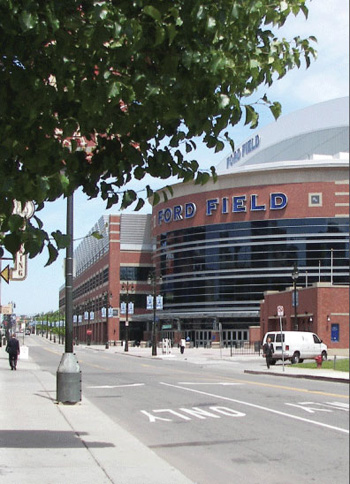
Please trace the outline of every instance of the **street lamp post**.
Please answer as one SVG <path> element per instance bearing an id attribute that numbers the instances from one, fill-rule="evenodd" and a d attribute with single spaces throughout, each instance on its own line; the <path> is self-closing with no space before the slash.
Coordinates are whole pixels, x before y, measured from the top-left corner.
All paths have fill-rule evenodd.
<path id="1" fill-rule="evenodd" d="M 153 313 L 152 334 L 152 356 L 156 356 L 157 354 L 157 336 L 158 332 L 156 316 L 156 310 L 157 306 L 156 301 L 157 278 L 155 273 L 151 273 L 148 278 L 148 282 L 151 286 L 152 284 L 153 308 Z M 163 282 L 162 281 L 162 276 L 160 275 L 158 279 L 159 283 Z"/>
<path id="2" fill-rule="evenodd" d="M 299 274 L 298 268 L 296 263 L 294 263 L 293 272 L 292 271 L 293 288 L 294 316 L 294 330 L 298 330 L 297 311 L 297 290 L 296 285 Z"/>
<path id="3" fill-rule="evenodd" d="M 108 291 L 106 291 L 105 296 L 105 314 L 106 320 L 105 331 L 102 331 L 102 338 L 105 339 L 105 346 L 107 350 L 109 347 L 109 331 L 108 333 L 110 310 L 110 301 L 112 298 L 112 293 Z M 102 313 L 102 317 L 104 317 L 104 313 Z"/>
<path id="4" fill-rule="evenodd" d="M 56 396 L 57 402 L 73 404 L 81 400 L 81 373 L 79 364 L 73 350 L 73 195 L 67 196 L 67 235 L 71 238 L 66 251 L 65 284 L 65 352 L 62 356 L 57 372 Z"/>
<path id="5" fill-rule="evenodd" d="M 121 288 L 122 292 L 126 294 L 126 301 L 125 316 L 126 314 L 125 321 L 125 342 L 124 351 L 128 353 L 129 339 L 129 295 L 130 293 L 135 291 L 134 285 L 127 281 L 122 283 L 122 287 Z"/>

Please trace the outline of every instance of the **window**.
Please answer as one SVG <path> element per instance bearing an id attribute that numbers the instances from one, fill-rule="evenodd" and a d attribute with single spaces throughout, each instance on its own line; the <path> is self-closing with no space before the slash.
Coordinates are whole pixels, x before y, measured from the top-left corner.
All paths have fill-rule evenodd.
<path id="1" fill-rule="evenodd" d="M 339 342 L 340 331 L 339 324 L 335 324 L 337 323 L 331 325 L 331 341 L 334 342 Z"/>
<path id="2" fill-rule="evenodd" d="M 147 267 L 127 266 L 121 266 L 120 269 L 120 281 L 147 281 L 149 274 L 153 271 L 153 267 Z"/>
<path id="3" fill-rule="evenodd" d="M 313 334 L 314 343 L 320 344 L 321 342 L 321 341 L 317 335 Z"/>

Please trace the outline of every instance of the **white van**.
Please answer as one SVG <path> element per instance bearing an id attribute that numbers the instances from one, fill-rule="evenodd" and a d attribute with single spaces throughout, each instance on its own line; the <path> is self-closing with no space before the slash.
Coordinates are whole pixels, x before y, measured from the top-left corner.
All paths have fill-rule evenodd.
<path id="1" fill-rule="evenodd" d="M 284 360 L 289 360 L 293 363 L 301 363 L 305 359 L 311 359 L 322 354 L 323 361 L 327 359 L 327 347 L 317 335 L 311 332 L 291 331 L 282 331 L 283 339 L 283 348 Z M 282 356 L 281 331 L 272 331 L 265 334 L 263 341 L 263 345 L 265 344 L 268 338 L 270 338 L 273 345 L 274 351 L 272 358 L 271 364 L 275 364 L 277 360 L 282 360 Z"/>

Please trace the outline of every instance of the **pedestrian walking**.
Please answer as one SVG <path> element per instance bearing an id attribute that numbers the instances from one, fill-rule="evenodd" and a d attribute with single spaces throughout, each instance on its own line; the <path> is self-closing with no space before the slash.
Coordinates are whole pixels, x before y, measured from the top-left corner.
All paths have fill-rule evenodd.
<path id="1" fill-rule="evenodd" d="M 182 338 L 180 342 L 180 348 L 181 354 L 183 354 L 185 349 L 186 343 L 185 339 Z"/>
<path id="2" fill-rule="evenodd" d="M 267 340 L 265 344 L 263 346 L 263 355 L 264 355 L 266 359 L 266 363 L 268 370 L 270 367 L 270 365 L 272 360 L 272 356 L 274 352 L 273 343 L 272 345 L 271 338 L 267 338 Z"/>
<path id="3" fill-rule="evenodd" d="M 18 355 L 20 354 L 20 348 L 19 341 L 16 339 L 15 334 L 12 334 L 12 337 L 8 340 L 7 344 L 6 349 L 9 355 L 9 362 L 11 369 L 12 370 L 16 370 L 17 364 Z"/>

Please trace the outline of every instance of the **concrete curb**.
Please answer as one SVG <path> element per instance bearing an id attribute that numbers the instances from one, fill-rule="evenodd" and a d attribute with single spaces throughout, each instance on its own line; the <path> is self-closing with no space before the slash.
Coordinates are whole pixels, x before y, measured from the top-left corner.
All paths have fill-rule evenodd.
<path id="1" fill-rule="evenodd" d="M 349 378 L 340 378 L 336 377 L 328 376 L 313 374 L 289 374 L 276 372 L 272 372 L 255 370 L 244 370 L 244 373 L 251 374 L 261 374 L 278 376 L 290 378 L 308 379 L 326 381 L 330 382 L 345 383 L 349 384 L 350 382 Z"/>

